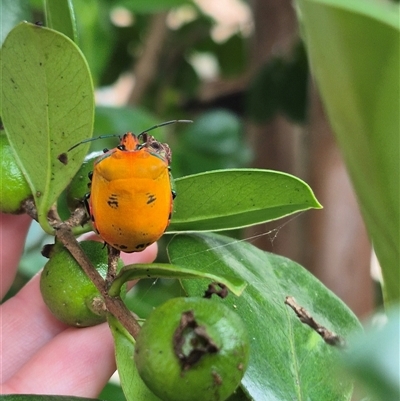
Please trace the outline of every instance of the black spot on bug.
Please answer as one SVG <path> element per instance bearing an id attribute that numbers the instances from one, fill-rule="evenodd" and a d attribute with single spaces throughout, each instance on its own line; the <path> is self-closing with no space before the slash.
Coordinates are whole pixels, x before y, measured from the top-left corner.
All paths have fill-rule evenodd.
<path id="1" fill-rule="evenodd" d="M 65 153 L 61 153 L 61 154 L 57 156 L 57 158 L 62 164 L 67 165 L 68 163 L 68 155 Z"/>
<path id="2" fill-rule="evenodd" d="M 93 173 L 93 171 L 91 171 L 88 173 L 88 177 L 90 181 L 92 181 Z"/>
<path id="3" fill-rule="evenodd" d="M 119 207 L 118 198 L 119 197 L 115 194 L 111 194 L 109 198 L 108 199 L 107 203 L 111 208 L 116 209 Z"/>
<path id="4" fill-rule="evenodd" d="M 107 153 L 109 150 L 110 149 L 104 148 L 103 151 L 103 153 Z"/>
<path id="5" fill-rule="evenodd" d="M 144 249 L 146 246 L 146 244 L 142 243 L 143 244 L 138 244 L 135 248 L 135 249 L 140 250 Z"/>
<path id="6" fill-rule="evenodd" d="M 176 197 L 177 196 L 176 191 L 171 191 L 172 195 L 172 196 L 173 201 Z"/>
<path id="7" fill-rule="evenodd" d="M 147 194 L 148 198 L 148 199 L 146 203 L 149 204 L 150 204 L 156 201 L 157 198 L 152 194 L 147 193 L 149 194 Z"/>
<path id="8" fill-rule="evenodd" d="M 128 248 L 127 246 L 122 244 L 123 245 L 115 244 L 114 243 L 114 247 L 115 247 L 121 250 L 128 249 Z"/>

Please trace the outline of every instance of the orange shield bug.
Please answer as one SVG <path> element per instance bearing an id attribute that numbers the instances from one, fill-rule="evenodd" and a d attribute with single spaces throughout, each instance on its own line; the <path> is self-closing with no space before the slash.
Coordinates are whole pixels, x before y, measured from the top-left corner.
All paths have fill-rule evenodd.
<path id="1" fill-rule="evenodd" d="M 119 146 L 109 150 L 95 160 L 92 173 L 90 177 L 91 181 L 87 205 L 93 227 L 106 243 L 123 252 L 140 252 L 160 238 L 168 227 L 173 208 L 173 200 L 175 196 L 173 189 L 172 177 L 170 173 L 171 153 L 169 146 L 158 141 L 146 132 L 158 127 L 178 122 L 192 122 L 187 120 L 173 120 L 152 127 L 136 136 L 129 131 L 122 137 Z M 106 137 L 102 136 L 83 141 L 69 149 L 70 151 L 81 143 Z"/>

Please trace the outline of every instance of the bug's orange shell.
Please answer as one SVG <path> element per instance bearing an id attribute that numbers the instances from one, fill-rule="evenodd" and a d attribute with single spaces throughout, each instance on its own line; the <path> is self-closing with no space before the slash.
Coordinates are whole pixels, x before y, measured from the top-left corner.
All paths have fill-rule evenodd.
<path id="1" fill-rule="evenodd" d="M 134 252 L 141 251 L 160 238 L 168 226 L 172 210 L 172 195 L 169 168 L 170 153 L 167 145 L 149 141 L 143 144 L 132 133 L 127 133 L 123 138 L 119 147 L 113 149 L 98 158 L 94 164 L 89 205 L 93 226 L 105 242 L 124 252 Z"/>

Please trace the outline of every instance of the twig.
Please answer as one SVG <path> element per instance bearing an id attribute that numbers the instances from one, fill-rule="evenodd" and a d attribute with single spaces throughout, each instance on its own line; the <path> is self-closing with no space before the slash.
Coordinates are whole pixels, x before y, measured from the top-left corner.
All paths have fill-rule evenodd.
<path id="1" fill-rule="evenodd" d="M 32 197 L 29 197 L 29 198 L 24 201 L 23 200 L 22 208 L 31 218 L 37 221 L 38 221 L 38 218 L 36 206 Z"/>
<path id="2" fill-rule="evenodd" d="M 115 278 L 117 273 L 118 261 L 119 261 L 120 251 L 111 246 L 111 245 L 107 244 L 108 254 L 108 269 L 106 279 L 107 290 Z"/>
<path id="3" fill-rule="evenodd" d="M 61 222 L 55 227 L 56 231 L 56 236 L 69 251 L 85 272 L 94 284 L 102 296 L 104 300 L 107 309 L 112 315 L 116 317 L 131 335 L 136 339 L 141 327 L 133 317 L 128 309 L 119 297 L 111 297 L 108 295 L 106 282 L 94 267 L 89 259 L 82 249 L 72 233 L 68 224 Z"/>
<path id="4" fill-rule="evenodd" d="M 306 309 L 297 304 L 294 298 L 288 295 L 285 300 L 285 304 L 289 306 L 294 311 L 301 322 L 309 326 L 319 334 L 327 344 L 341 348 L 345 347 L 345 340 L 333 332 L 330 331 L 315 321 L 313 317 L 309 313 Z"/>

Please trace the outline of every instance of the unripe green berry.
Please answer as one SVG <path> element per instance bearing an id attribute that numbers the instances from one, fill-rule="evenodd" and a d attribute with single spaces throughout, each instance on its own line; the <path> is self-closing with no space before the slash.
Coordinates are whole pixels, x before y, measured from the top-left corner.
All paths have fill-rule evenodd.
<path id="1" fill-rule="evenodd" d="M 7 213 L 18 214 L 23 213 L 22 202 L 31 196 L 31 190 L 20 168 L 16 162 L 14 154 L 5 134 L 0 134 L 0 212 Z"/>
<path id="2" fill-rule="evenodd" d="M 220 302 L 202 298 L 176 298 L 168 301 L 153 311 L 143 325 L 136 342 L 134 358 L 139 374 L 150 390 L 164 401 L 222 401 L 228 398 L 238 386 L 243 376 L 248 363 L 249 353 L 249 342 L 246 329 L 243 322 L 235 312 Z"/>
<path id="3" fill-rule="evenodd" d="M 52 248 L 49 253 L 50 260 L 46 264 L 41 274 L 40 287 L 44 301 L 52 313 L 61 321 L 69 325 L 80 327 L 93 326 L 106 321 L 103 299 L 96 287 L 70 253 L 62 244 L 57 242 Z M 102 277 L 105 278 L 108 270 L 108 259 L 107 250 L 102 243 L 95 241 L 81 241 L 80 245 L 94 266 Z M 122 261 L 120 261 L 119 268 L 122 268 Z"/>

